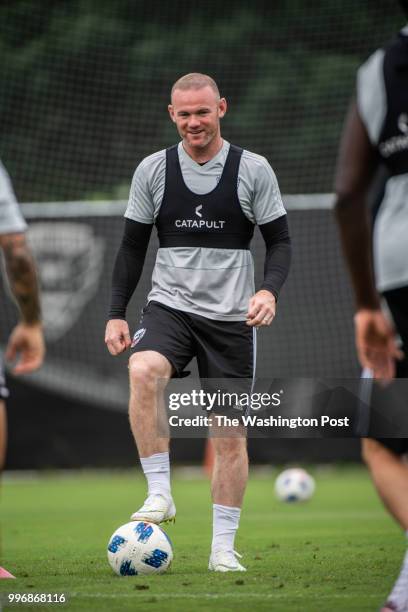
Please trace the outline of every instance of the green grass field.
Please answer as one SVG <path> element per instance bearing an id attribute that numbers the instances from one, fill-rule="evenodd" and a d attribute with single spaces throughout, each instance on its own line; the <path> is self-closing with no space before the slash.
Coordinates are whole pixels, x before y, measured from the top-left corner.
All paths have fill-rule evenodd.
<path id="1" fill-rule="evenodd" d="M 2 563 L 18 580 L 0 580 L 0 587 L 4 610 L 17 609 L 5 603 L 8 592 L 31 593 L 66 593 L 69 598 L 63 609 L 106 611 L 138 610 L 157 611 L 267 611 L 377 611 L 397 575 L 405 546 L 403 535 L 383 509 L 363 467 L 312 469 L 317 482 L 317 490 L 313 500 L 303 505 L 284 505 L 274 498 L 273 483 L 277 471 L 250 477 L 236 548 L 245 555 L 242 561 L 249 571 L 245 574 L 216 574 L 206 571 L 211 533 L 211 506 L 208 481 L 175 474 L 173 485 L 178 511 L 176 524 L 166 528 L 175 546 L 175 557 L 171 570 L 164 575 L 149 577 L 118 577 L 112 573 L 106 558 L 107 541 L 114 530 L 126 521 L 144 497 L 144 481 L 133 473 L 88 472 L 4 480 L 2 488 Z M 61 605 L 26 605 L 16 606 L 25 610 L 58 609 Z"/>

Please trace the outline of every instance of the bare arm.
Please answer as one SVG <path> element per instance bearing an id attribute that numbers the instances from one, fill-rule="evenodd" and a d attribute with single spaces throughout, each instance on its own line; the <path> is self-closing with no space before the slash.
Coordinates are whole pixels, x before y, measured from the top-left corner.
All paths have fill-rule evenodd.
<path id="1" fill-rule="evenodd" d="M 342 136 L 335 182 L 336 201 L 335 210 L 344 253 L 350 273 L 356 302 L 355 329 L 356 346 L 361 366 L 372 369 L 376 378 L 389 378 L 395 377 L 395 359 L 400 359 L 404 356 L 397 346 L 394 329 L 381 311 L 380 298 L 375 287 L 372 252 L 371 224 L 366 202 L 367 193 L 378 163 L 376 152 L 370 142 L 364 125 L 358 113 L 357 104 L 353 102 L 350 108 Z"/>
<path id="2" fill-rule="evenodd" d="M 27 245 L 25 235 L 18 232 L 18 234 L 7 234 L 0 236 L 0 245 L 4 252 L 7 274 L 11 290 L 16 300 L 21 312 L 23 322 L 28 325 L 40 324 L 41 317 L 38 283 L 35 265 L 29 249 Z"/>
<path id="3" fill-rule="evenodd" d="M 379 299 L 374 282 L 371 241 L 371 225 L 366 203 L 367 192 L 378 163 L 376 153 L 370 142 L 365 128 L 358 113 L 356 103 L 352 102 L 343 132 L 340 148 L 335 181 L 336 202 L 335 211 L 339 226 L 344 254 L 348 265 L 354 290 L 357 308 L 379 308 Z"/>
<path id="4" fill-rule="evenodd" d="M 13 361 L 16 357 L 20 358 L 12 371 L 16 374 L 22 374 L 34 371 L 41 366 L 45 355 L 45 351 L 41 320 L 40 304 L 37 275 L 34 262 L 26 242 L 25 235 L 20 233 L 0 235 L 0 246 L 3 250 L 5 258 L 6 268 L 10 286 L 21 312 L 21 322 L 15 327 L 10 336 L 6 351 L 6 360 Z"/>

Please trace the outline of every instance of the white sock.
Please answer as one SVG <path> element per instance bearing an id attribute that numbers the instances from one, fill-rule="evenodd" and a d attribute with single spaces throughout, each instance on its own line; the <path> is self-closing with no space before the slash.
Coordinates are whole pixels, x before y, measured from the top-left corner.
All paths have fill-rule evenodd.
<path id="1" fill-rule="evenodd" d="M 148 488 L 148 495 L 155 494 L 160 494 L 166 497 L 171 496 L 170 475 L 170 470 L 169 453 L 167 452 L 153 454 L 150 457 L 140 458 L 143 471 L 147 480 Z"/>
<path id="2" fill-rule="evenodd" d="M 230 551 L 234 549 L 234 540 L 239 524 L 241 509 L 217 504 L 213 504 L 213 528 L 212 551 L 213 552 L 221 550 L 228 550 Z"/>

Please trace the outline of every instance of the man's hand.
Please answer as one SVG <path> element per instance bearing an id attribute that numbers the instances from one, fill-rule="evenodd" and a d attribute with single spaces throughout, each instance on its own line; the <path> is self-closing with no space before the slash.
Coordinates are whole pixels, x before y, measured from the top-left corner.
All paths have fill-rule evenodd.
<path id="1" fill-rule="evenodd" d="M 396 338 L 396 332 L 391 324 L 380 309 L 375 310 L 361 309 L 356 314 L 354 318 L 355 328 L 355 338 L 359 361 L 362 366 L 372 370 L 375 378 L 380 378 L 389 380 L 395 377 L 395 361 L 403 359 L 404 355 L 402 351 L 398 348 Z"/>
<path id="2" fill-rule="evenodd" d="M 266 290 L 260 290 L 253 296 L 251 298 L 249 302 L 249 307 L 247 315 L 247 325 L 254 327 L 269 326 L 272 322 L 275 316 L 276 310 L 276 300 L 274 295 L 270 292 Z"/>
<path id="3" fill-rule="evenodd" d="M 45 354 L 45 348 L 42 327 L 40 323 L 30 324 L 22 322 L 15 327 L 10 336 L 6 350 L 5 356 L 8 361 L 12 361 L 18 357 L 17 363 L 13 369 L 13 373 L 18 375 L 31 372 L 39 368 L 43 362 Z"/>
<path id="4" fill-rule="evenodd" d="M 105 337 L 105 342 L 110 353 L 115 356 L 120 354 L 126 350 L 131 346 L 131 339 L 127 322 L 121 319 L 112 319 L 107 322 Z"/>

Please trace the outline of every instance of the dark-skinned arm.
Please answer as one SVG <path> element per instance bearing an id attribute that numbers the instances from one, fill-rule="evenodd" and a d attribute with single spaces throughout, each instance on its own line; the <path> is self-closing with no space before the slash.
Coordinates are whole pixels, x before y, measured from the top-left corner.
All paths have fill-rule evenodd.
<path id="1" fill-rule="evenodd" d="M 378 165 L 378 160 L 376 152 L 369 140 L 366 129 L 358 113 L 356 103 L 353 101 L 350 107 L 343 132 L 340 147 L 335 180 L 335 191 L 336 195 L 335 212 L 340 231 L 342 246 L 351 277 L 357 308 L 379 308 L 379 298 L 375 287 L 372 254 L 371 223 L 366 201 L 368 190 Z"/>
<path id="2" fill-rule="evenodd" d="M 352 102 L 343 132 L 340 148 L 335 183 L 336 200 L 335 211 L 340 233 L 343 250 L 349 270 L 354 291 L 356 305 L 355 324 L 355 341 L 360 364 L 371 370 L 376 378 L 389 379 L 395 377 L 395 360 L 404 357 L 398 347 L 394 328 L 381 311 L 380 298 L 375 286 L 372 251 L 372 235 L 370 217 L 366 203 L 368 191 L 375 172 L 378 166 L 378 159 L 375 149 L 370 143 L 366 129 L 359 115 L 356 103 Z"/>

